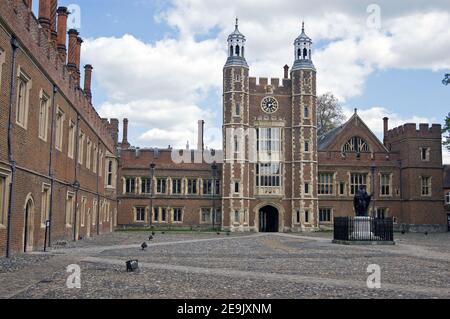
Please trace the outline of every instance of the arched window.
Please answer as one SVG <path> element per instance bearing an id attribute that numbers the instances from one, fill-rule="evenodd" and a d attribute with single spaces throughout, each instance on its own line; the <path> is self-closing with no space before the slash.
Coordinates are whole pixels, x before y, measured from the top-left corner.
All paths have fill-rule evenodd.
<path id="1" fill-rule="evenodd" d="M 312 55 L 311 52 L 311 48 L 309 51 L 309 58 L 310 60 Z"/>
<path id="2" fill-rule="evenodd" d="M 233 46 L 230 46 L 230 56 L 233 56 L 234 50 L 233 51 Z"/>
<path id="3" fill-rule="evenodd" d="M 242 47 L 242 57 L 244 57 L 244 51 L 245 47 Z"/>
<path id="4" fill-rule="evenodd" d="M 370 150 L 369 146 L 365 140 L 359 137 L 352 137 L 343 147 L 343 151 L 344 153 L 351 152 L 359 153 L 366 152 L 370 152 Z"/>
<path id="5" fill-rule="evenodd" d="M 297 53 L 298 59 L 301 59 L 301 49 L 298 49 Z"/>
<path id="6" fill-rule="evenodd" d="M 304 48 L 303 53 L 303 58 L 306 59 L 307 59 L 307 50 L 308 49 Z"/>
<path id="7" fill-rule="evenodd" d="M 240 56 L 240 47 L 238 46 L 236 46 L 236 51 L 235 52 L 237 56 Z"/>

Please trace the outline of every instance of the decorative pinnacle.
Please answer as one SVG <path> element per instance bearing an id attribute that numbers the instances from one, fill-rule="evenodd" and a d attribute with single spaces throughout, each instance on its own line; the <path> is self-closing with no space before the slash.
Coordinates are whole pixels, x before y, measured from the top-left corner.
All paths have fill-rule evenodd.
<path id="1" fill-rule="evenodd" d="M 305 30 L 305 24 L 303 20 L 302 22 L 302 31 L 304 34 Z"/>
<path id="2" fill-rule="evenodd" d="M 236 22 L 235 27 L 237 31 L 238 28 L 239 20 L 237 16 L 236 18 Z"/>

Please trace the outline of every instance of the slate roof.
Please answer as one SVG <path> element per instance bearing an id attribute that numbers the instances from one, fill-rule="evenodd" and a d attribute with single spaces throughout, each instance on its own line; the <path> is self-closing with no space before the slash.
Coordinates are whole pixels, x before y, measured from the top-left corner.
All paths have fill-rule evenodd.
<path id="1" fill-rule="evenodd" d="M 326 149 L 331 143 L 337 135 L 339 135 L 344 128 L 345 125 L 342 125 L 332 130 L 320 138 L 318 142 L 318 149 L 321 151 Z"/>

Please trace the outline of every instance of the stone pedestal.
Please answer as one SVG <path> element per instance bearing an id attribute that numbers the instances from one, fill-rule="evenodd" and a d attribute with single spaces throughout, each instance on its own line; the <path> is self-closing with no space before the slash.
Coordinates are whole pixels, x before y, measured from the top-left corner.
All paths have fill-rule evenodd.
<path id="1" fill-rule="evenodd" d="M 351 240 L 362 240 L 360 241 L 369 240 L 376 240 L 376 237 L 372 231 L 371 226 L 372 228 L 371 218 L 369 217 L 355 217 L 353 227 L 353 231 L 350 237 Z"/>

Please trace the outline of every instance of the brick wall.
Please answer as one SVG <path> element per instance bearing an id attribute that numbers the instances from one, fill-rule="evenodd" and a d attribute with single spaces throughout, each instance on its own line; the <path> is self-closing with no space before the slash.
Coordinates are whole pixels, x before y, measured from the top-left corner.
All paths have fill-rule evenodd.
<path id="1" fill-rule="evenodd" d="M 27 236 L 29 249 L 40 250 L 44 245 L 45 228 L 43 224 L 42 193 L 44 185 L 52 185 L 52 212 L 51 235 L 52 243 L 60 239 L 72 240 L 87 236 L 110 231 L 116 220 L 115 213 L 117 209 L 115 190 L 106 190 L 104 182 L 105 173 L 93 172 L 93 163 L 98 160 L 93 148 L 95 144 L 103 154 L 115 155 L 115 145 L 109 122 L 100 118 L 74 76 L 69 73 L 64 61 L 59 56 L 54 43 L 48 41 L 37 20 L 22 0 L 3 0 L 0 9 L 0 47 L 5 56 L 5 62 L 2 66 L 0 92 L 0 168 L 10 179 L 14 174 L 13 199 L 11 208 L 11 252 L 19 253 L 24 251 L 24 241 Z M 20 69 L 29 79 L 29 98 L 26 129 L 16 123 L 18 92 L 18 73 Z M 76 154 L 80 151 L 78 139 L 75 139 L 75 158 L 68 157 L 69 133 L 69 125 L 71 121 L 77 125 L 77 131 L 83 133 L 91 142 L 92 148 L 90 169 L 86 167 L 88 144 L 84 143 L 82 164 L 78 163 Z M 14 92 L 12 102 L 12 157 L 16 164 L 15 175 L 9 160 L 7 143 L 10 87 L 12 71 Z M 48 98 L 48 113 L 46 139 L 39 138 L 39 126 L 40 98 L 44 91 Z M 64 113 L 62 146 L 59 150 L 55 147 L 56 125 L 56 114 L 59 109 Z M 74 215 L 71 228 L 66 225 L 66 199 L 69 191 L 75 194 Z M 100 204 L 104 201 L 109 202 L 109 214 L 106 209 L 102 213 L 102 226 L 96 217 L 94 226 L 94 212 L 99 211 L 94 205 L 95 201 Z M 7 239 L 7 224 L 0 227 L 0 254 L 5 254 Z M 11 44 L 12 36 L 17 39 L 19 47 L 17 51 L 14 72 L 12 68 L 13 50 Z M 87 202 L 83 226 L 81 222 L 81 202 L 84 197 Z M 27 202 L 29 208 L 27 217 Z"/>

